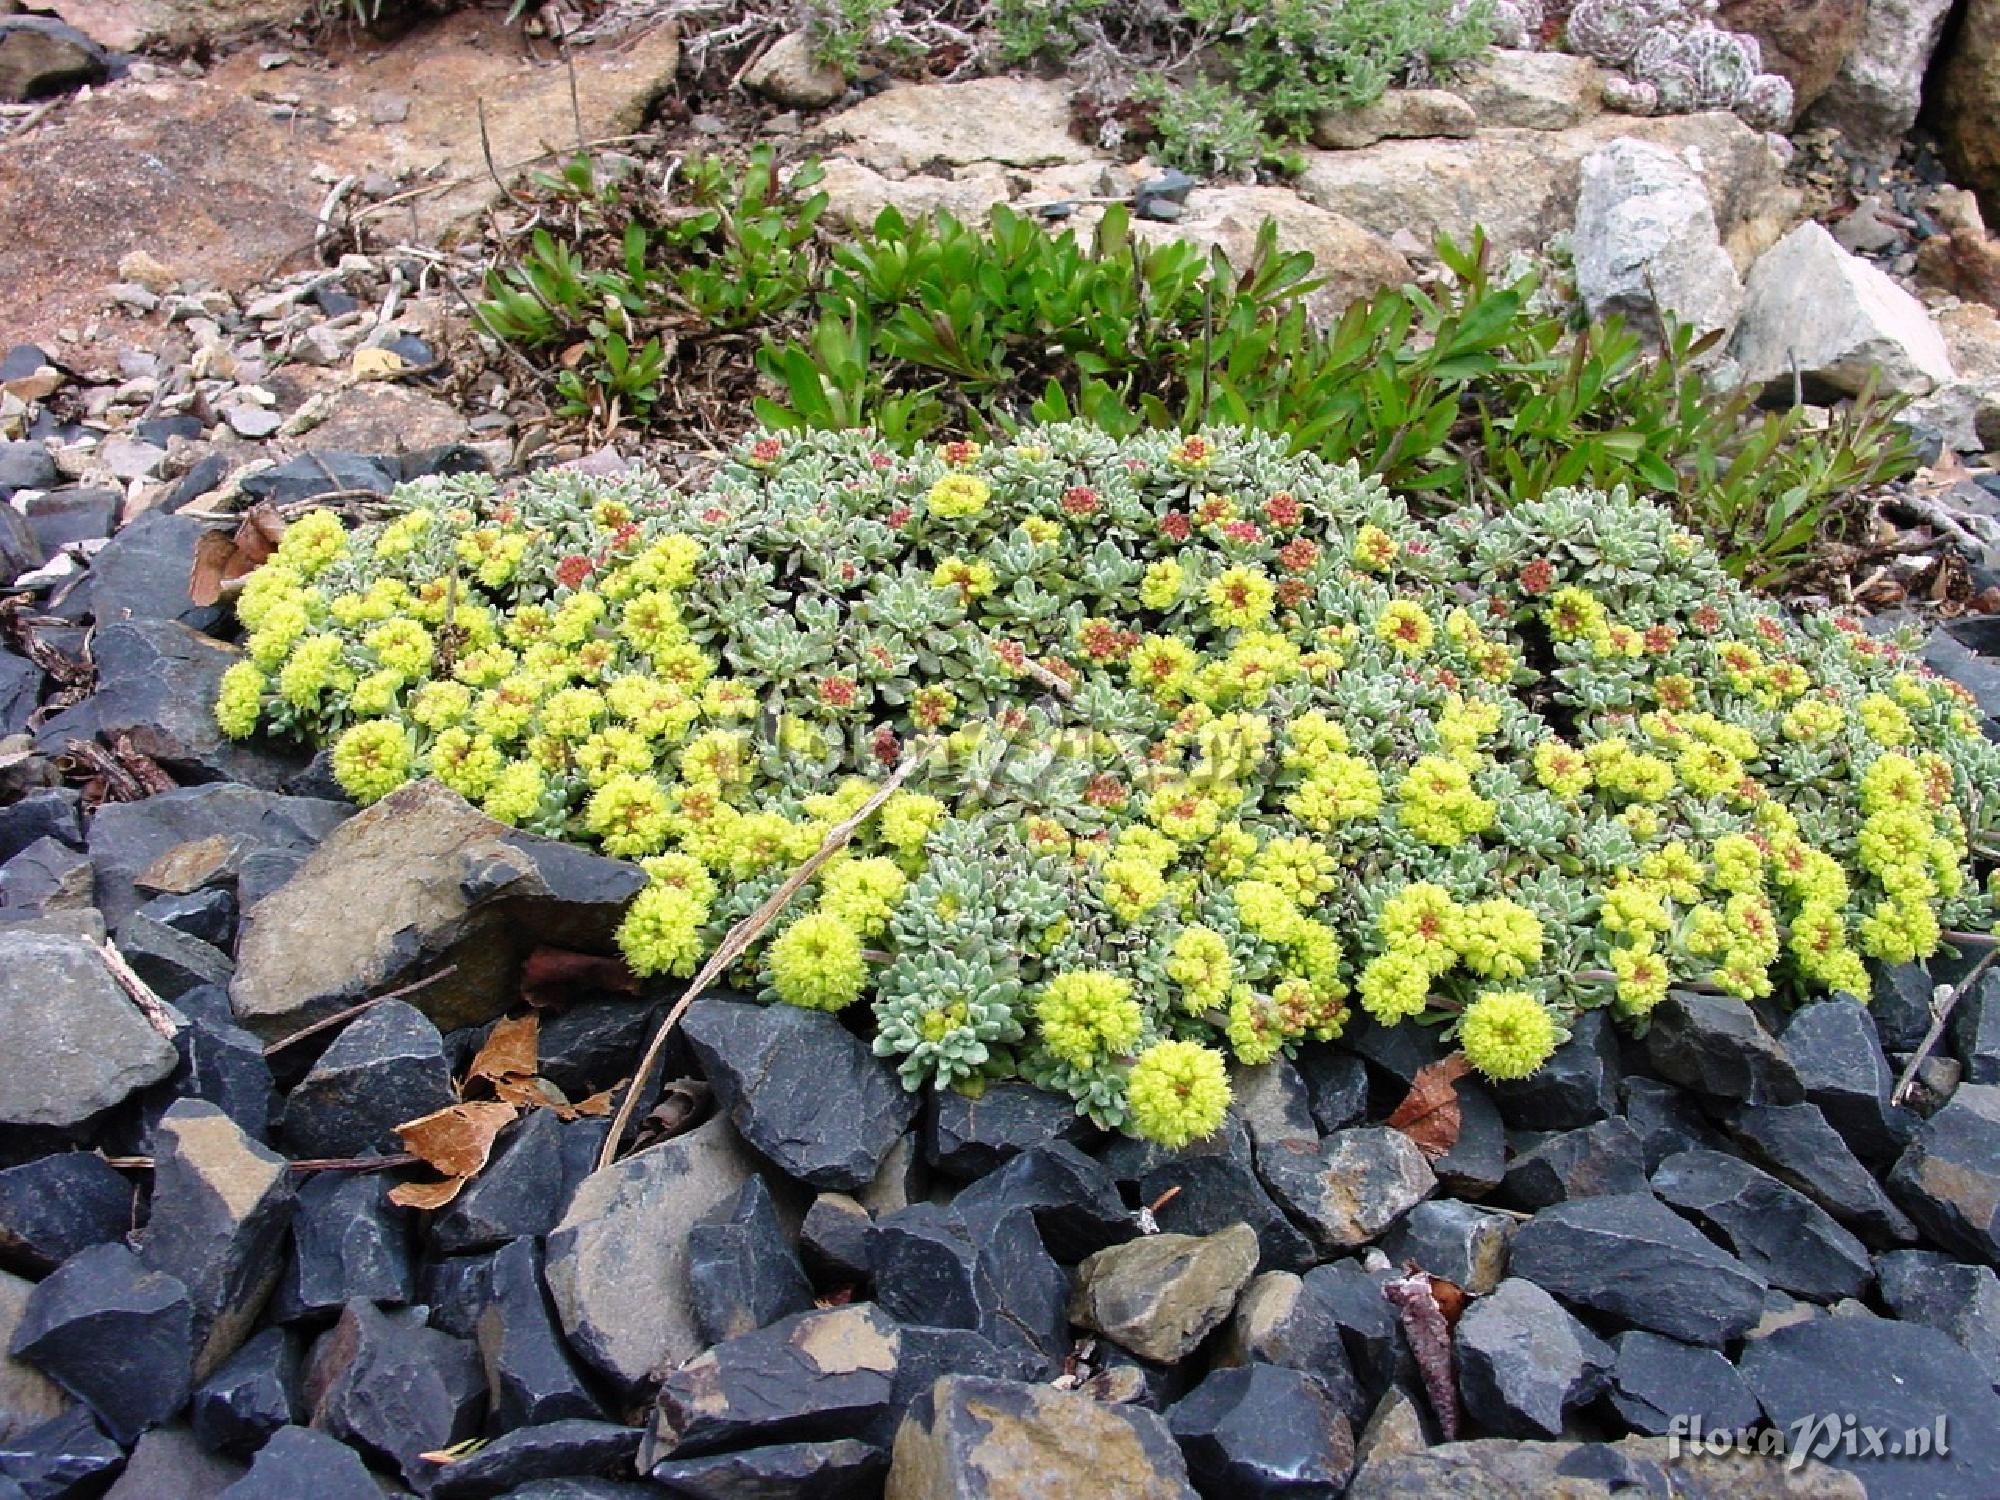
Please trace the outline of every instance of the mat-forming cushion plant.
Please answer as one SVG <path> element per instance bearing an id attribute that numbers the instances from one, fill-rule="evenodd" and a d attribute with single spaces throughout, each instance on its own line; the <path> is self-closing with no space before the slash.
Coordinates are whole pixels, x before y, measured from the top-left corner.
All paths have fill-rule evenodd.
<path id="1" fill-rule="evenodd" d="M 217 709 L 224 729 L 330 742 L 337 777 L 363 803 L 428 774 L 505 821 L 644 861 L 652 876 L 620 935 L 639 973 L 685 977 L 909 756 L 923 767 L 793 901 L 736 977 L 774 1001 L 835 1011 L 872 1003 L 874 1044 L 912 1087 L 1022 1076 L 1067 1093 L 1095 1120 L 1175 1144 L 1213 1131 L 1229 1099 L 1227 1068 L 1340 1035 L 1356 1008 L 1384 1024 L 1440 1024 L 1488 1077 L 1519 1078 L 1541 1065 L 1580 1009 L 1607 1006 L 1636 1024 L 1677 983 L 1750 997 L 1869 991 L 1865 962 L 1918 960 L 1991 911 L 1978 879 L 2000 767 L 1960 689 L 1844 620 L 1790 616 L 1731 584 L 1708 549 L 1650 501 L 1578 490 L 1423 524 L 1376 481 L 1240 431 L 1114 439 L 1078 423 L 902 455 L 860 432 L 756 437 L 700 493 L 552 471 L 502 489 L 483 477 L 422 481 L 399 490 L 402 515 L 349 533 L 330 512 L 304 515 L 239 597 L 247 656 L 226 674 Z"/>

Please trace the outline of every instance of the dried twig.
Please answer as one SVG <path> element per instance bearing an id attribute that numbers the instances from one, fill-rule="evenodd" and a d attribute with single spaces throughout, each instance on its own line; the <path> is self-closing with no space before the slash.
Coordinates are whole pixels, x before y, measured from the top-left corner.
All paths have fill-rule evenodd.
<path id="1" fill-rule="evenodd" d="M 635 1069 L 598 1156 L 596 1166 L 599 1170 L 613 1163 L 640 1096 L 658 1064 L 672 1030 L 689 1006 L 741 956 L 787 905 L 792 897 L 883 803 L 913 774 L 925 757 L 914 751 L 855 813 L 829 831 L 821 846 L 760 906 L 731 929 L 661 1023 Z"/>
<path id="2" fill-rule="evenodd" d="M 449 977 L 458 971 L 454 963 L 409 984 L 363 1001 L 327 1016 L 294 1033 L 266 1045 L 262 1053 L 268 1057 L 302 1040 L 348 1021 L 385 1001 L 402 997 Z"/>
<path id="3" fill-rule="evenodd" d="M 495 164 L 485 113 L 483 97 L 475 100 L 482 154 L 488 174 L 503 196 L 511 203 L 517 206 L 524 206 L 521 199 L 517 196 L 502 178 Z"/>
<path id="4" fill-rule="evenodd" d="M 133 969 L 110 942 L 102 942 L 95 945 L 110 972 L 155 1030 L 170 1042 L 176 1036 L 178 1029 L 164 1001 Z"/>
<path id="5" fill-rule="evenodd" d="M 1907 1104 L 1913 1090 L 1917 1072 L 1935 1048 L 1960 998 L 1974 987 L 1984 973 L 2000 956 L 2000 946 L 1989 946 L 1986 952 L 1956 985 L 1952 986 L 1941 1001 L 1934 1000 L 1930 1025 L 1899 1077 L 1890 1097 L 1891 1105 L 1900 1106 Z"/>

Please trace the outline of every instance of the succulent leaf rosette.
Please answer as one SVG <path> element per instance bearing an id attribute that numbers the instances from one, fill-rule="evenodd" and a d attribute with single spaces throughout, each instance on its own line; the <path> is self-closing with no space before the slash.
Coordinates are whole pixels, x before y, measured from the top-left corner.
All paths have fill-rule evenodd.
<path id="1" fill-rule="evenodd" d="M 772 1001 L 832 1010 L 871 1003 L 874 1045 L 915 1089 L 1021 1076 L 1066 1093 L 1095 1121 L 1176 1145 L 1214 1131 L 1230 1101 L 1228 1070 L 1341 1035 L 1357 1008 L 1380 1024 L 1440 1024 L 1486 1076 L 1521 1078 L 1544 1062 L 1579 1009 L 1606 1005 L 1637 1025 L 1674 984 L 1750 998 L 1869 991 L 1866 961 L 1916 961 L 1991 914 L 1973 862 L 1989 838 L 2000 765 L 1962 691 L 1892 645 L 1826 615 L 1795 619 L 1732 584 L 1707 548 L 1649 500 L 1584 491 L 1424 522 L 1378 482 L 1238 430 L 1117 440 L 1079 423 L 901 455 L 863 432 L 751 438 L 699 493 L 672 492 L 652 478 L 541 473 L 506 489 L 472 476 L 405 485 L 396 518 L 349 532 L 325 511 L 301 518 L 239 597 L 246 655 L 224 678 L 216 713 L 228 734 L 276 733 L 328 744 L 339 781 L 363 803 L 414 777 L 433 776 L 502 820 L 642 862 L 651 875 L 620 936 L 639 973 L 685 977 L 910 755 L 922 767 L 799 893 L 738 974 Z"/>

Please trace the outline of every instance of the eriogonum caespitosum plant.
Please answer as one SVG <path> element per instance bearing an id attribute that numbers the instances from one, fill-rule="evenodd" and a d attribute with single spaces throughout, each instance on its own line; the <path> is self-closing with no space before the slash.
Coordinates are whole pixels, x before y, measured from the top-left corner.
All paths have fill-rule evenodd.
<path id="1" fill-rule="evenodd" d="M 638 972 L 685 977 L 909 756 L 922 766 L 796 898 L 736 976 L 774 1001 L 830 1010 L 872 1004 L 874 1045 L 914 1088 L 1022 1076 L 1070 1094 L 1093 1119 L 1175 1144 L 1213 1131 L 1229 1100 L 1227 1069 L 1340 1035 L 1357 1008 L 1384 1024 L 1440 1024 L 1488 1077 L 1530 1074 L 1589 1006 L 1640 1022 L 1672 984 L 1703 984 L 1743 998 L 1868 991 L 1864 962 L 1917 960 L 1990 913 L 1970 852 L 1987 838 L 2000 766 L 1960 691 L 1891 645 L 1826 616 L 1795 620 L 1732 584 L 1708 549 L 1647 500 L 1576 490 L 1424 524 L 1378 483 L 1242 431 L 1115 439 L 1078 423 L 900 455 L 861 432 L 756 437 L 699 493 L 553 471 L 503 491 L 483 477 L 420 481 L 397 492 L 404 514 L 348 534 L 324 512 L 299 520 L 238 601 L 247 654 L 225 677 L 216 713 L 228 733 L 276 732 L 330 743 L 336 775 L 363 802 L 428 774 L 505 820 L 643 862 L 653 878 L 625 921 L 622 944 Z"/>

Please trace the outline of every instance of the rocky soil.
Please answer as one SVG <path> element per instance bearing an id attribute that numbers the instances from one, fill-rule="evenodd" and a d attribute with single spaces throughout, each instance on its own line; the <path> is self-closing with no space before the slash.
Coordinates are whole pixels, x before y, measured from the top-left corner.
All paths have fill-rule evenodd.
<path id="1" fill-rule="evenodd" d="M 2000 1449 L 2000 970 L 1889 970 L 1865 1007 L 1841 997 L 1789 1013 L 1676 994 L 1637 1043 L 1591 1015 L 1536 1079 L 1496 1089 L 1460 1080 L 1447 1117 L 1399 1108 L 1441 1059 L 1407 1027 L 1243 1072 L 1226 1129 L 1179 1153 L 1103 1136 L 1026 1084 L 915 1098 L 838 1018 L 711 995 L 690 1008 L 615 1151 L 607 1120 L 672 995 L 638 994 L 602 956 L 637 869 L 506 829 L 429 784 L 358 812 L 305 756 L 223 741 L 207 708 L 234 650 L 224 612 L 189 598 L 195 554 L 249 502 L 366 504 L 417 474 L 661 457 L 655 446 L 594 454 L 548 418 L 532 374 L 468 328 L 465 300 L 518 213 L 492 180 L 588 143 L 643 155 L 736 128 L 677 92 L 682 40 L 639 7 L 561 56 L 474 10 L 391 46 L 302 40 L 281 5 L 61 2 L 66 21 L 0 16 L 0 88 L 20 95 L 0 144 L 0 270 L 12 343 L 0 373 L 0 1411 L 0 1497 L 699 1497 L 1689 1495 L 1990 1496 Z M 1503 255 L 1563 243 L 1585 308 L 1728 330 L 1712 379 L 1767 382 L 1830 402 L 1872 379 L 1909 395 L 1933 465 L 1883 509 L 1889 565 L 1857 586 L 1885 608 L 1925 589 L 1948 542 L 1971 586 L 1929 594 L 1932 665 L 1969 686 L 2000 736 L 2000 630 L 1964 603 L 1999 580 L 2000 335 L 1995 246 L 1932 152 L 1905 148 L 1946 8 L 1932 0 L 1734 3 L 1728 24 L 1761 28 L 1821 131 L 1765 138 L 1725 114 L 1642 120 L 1602 112 L 1591 66 L 1556 54 L 1502 54 L 1468 77 L 1326 123 L 1295 187 L 1172 183 L 1075 137 L 1062 84 L 1017 78 L 848 90 L 782 42 L 743 71 L 739 118 L 827 164 L 834 212 L 1059 204 L 1076 220 L 1148 186 L 1146 232 L 1243 249 L 1268 215 L 1332 275 L 1318 312 L 1427 271 L 1429 238 L 1482 226 Z M 2000 77 L 2000 9 L 1970 0 L 1942 86 L 1969 100 Z M 1690 1429 L 1804 1434 L 1812 1459 L 1690 1450 Z M 1975 131 L 1941 143 L 1961 181 L 1992 192 Z"/>

